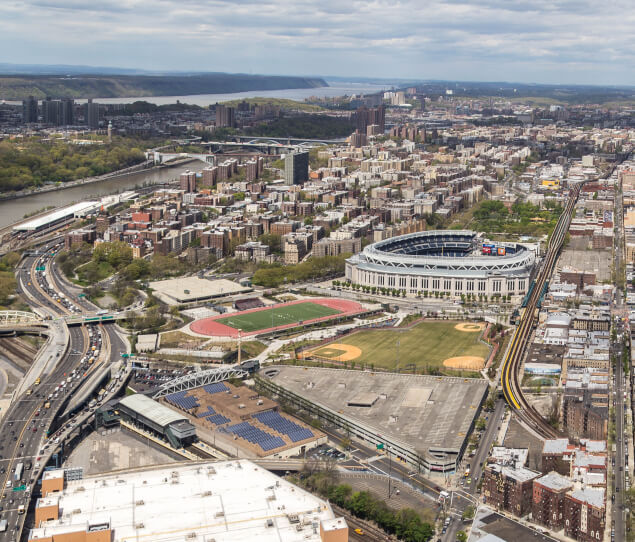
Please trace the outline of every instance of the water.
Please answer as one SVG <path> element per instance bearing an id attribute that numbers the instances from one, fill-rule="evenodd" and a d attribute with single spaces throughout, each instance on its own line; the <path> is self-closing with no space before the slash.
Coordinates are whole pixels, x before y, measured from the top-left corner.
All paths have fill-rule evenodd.
<path id="1" fill-rule="evenodd" d="M 145 101 L 159 105 L 172 104 L 178 102 L 203 106 L 231 100 L 258 97 L 287 99 L 301 101 L 311 97 L 334 97 L 346 95 L 372 94 L 388 89 L 389 85 L 381 85 L 366 83 L 354 83 L 336 82 L 332 86 L 306 89 L 287 89 L 267 91 L 261 90 L 234 93 L 173 96 L 125 97 L 121 98 L 96 98 L 94 102 L 106 104 L 129 103 L 136 101 Z M 78 104 L 87 100 L 76 100 Z"/>
<path id="2" fill-rule="evenodd" d="M 197 160 L 173 167 L 132 173 L 111 179 L 83 185 L 79 185 L 71 188 L 28 196 L 12 200 L 0 201 L 0 229 L 23 219 L 25 214 L 34 212 L 49 206 L 61 207 L 72 203 L 97 197 L 127 191 L 148 184 L 159 184 L 174 180 L 184 171 L 188 170 L 200 172 L 207 164 Z"/>

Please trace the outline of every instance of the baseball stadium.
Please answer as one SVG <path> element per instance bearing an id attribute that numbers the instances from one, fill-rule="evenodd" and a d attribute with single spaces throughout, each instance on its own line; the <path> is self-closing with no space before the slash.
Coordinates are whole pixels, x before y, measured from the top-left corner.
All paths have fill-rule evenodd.
<path id="1" fill-rule="evenodd" d="M 466 230 L 433 230 L 413 233 L 394 237 L 368 245 L 364 250 L 346 261 L 346 280 L 364 286 L 402 290 L 409 296 L 413 297 L 424 291 L 429 293 L 444 292 L 454 297 L 470 294 L 475 295 L 502 295 L 520 296 L 525 295 L 536 260 L 535 252 L 524 244 L 492 242 L 475 232 Z"/>
<path id="2" fill-rule="evenodd" d="M 365 309 L 360 303 L 343 299 L 318 298 L 314 299 L 301 300 L 211 317 L 195 321 L 190 324 L 190 331 L 202 335 L 219 337 L 236 338 L 241 331 L 243 336 L 253 336 L 329 320 L 335 320 L 363 313 Z"/>

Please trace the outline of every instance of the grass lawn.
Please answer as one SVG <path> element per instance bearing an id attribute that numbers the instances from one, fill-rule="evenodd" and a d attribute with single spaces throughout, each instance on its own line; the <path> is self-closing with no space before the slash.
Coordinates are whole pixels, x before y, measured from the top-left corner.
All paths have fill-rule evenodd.
<path id="1" fill-rule="evenodd" d="M 248 313 L 234 313 L 224 318 L 218 319 L 217 322 L 236 329 L 241 329 L 245 332 L 250 332 L 285 325 L 296 323 L 317 318 L 339 314 L 341 311 L 311 302 L 305 302 L 292 305 L 285 306 Z"/>
<path id="2" fill-rule="evenodd" d="M 478 341 L 481 332 L 466 332 L 453 329 L 457 322 L 445 321 L 428 321 L 421 323 L 406 331 L 380 330 L 365 330 L 337 339 L 337 343 L 355 346 L 361 349 L 362 355 L 353 361 L 357 364 L 362 363 L 392 370 L 399 369 L 407 369 L 413 363 L 417 370 L 443 369 L 443 361 L 448 358 L 460 356 L 477 356 L 487 359 L 489 348 Z"/>

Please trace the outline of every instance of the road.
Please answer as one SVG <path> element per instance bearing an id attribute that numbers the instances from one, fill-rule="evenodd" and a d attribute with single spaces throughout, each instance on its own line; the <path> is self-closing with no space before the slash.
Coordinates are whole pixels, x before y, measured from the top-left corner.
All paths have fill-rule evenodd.
<path id="1" fill-rule="evenodd" d="M 7 520 L 8 530 L 0 535 L 0 541 L 17 540 L 27 516 L 18 513 L 18 506 L 23 505 L 28 509 L 29 500 L 37 475 L 37 471 L 43 467 L 38 461 L 47 447 L 46 432 L 55 430 L 58 420 L 54 419 L 54 414 L 95 367 L 88 364 L 86 354 L 91 346 L 100 347 L 104 335 L 104 345 L 113 344 L 108 356 L 108 362 L 118 359 L 119 352 L 126 349 L 112 325 L 104 326 L 93 326 L 92 337 L 86 327 L 69 327 L 69 342 L 67 350 L 58 349 L 54 357 L 59 357 L 49 374 L 41 374 L 41 383 L 32 387 L 15 399 L 0 424 L 0 434 L 7 436 L 0 443 L 0 480 L 2 484 L 0 498 L 0 518 Z M 72 298 L 48 256 L 27 256 L 17 272 L 19 289 L 32 307 L 54 319 L 71 313 L 70 304 L 75 305 L 78 311 L 94 311 L 96 307 L 82 299 Z M 72 301 L 61 303 L 51 298 L 51 285 Z M 13 471 L 21 462 L 25 469 L 20 481 L 16 480 Z M 35 268 L 45 264 L 49 268 L 45 273 Z M 24 491 L 14 491 L 14 487 L 27 486 Z M 70 377 L 75 370 L 76 376 Z M 47 402 L 51 407 L 45 408 Z M 32 463 L 31 469 L 26 469 Z"/>

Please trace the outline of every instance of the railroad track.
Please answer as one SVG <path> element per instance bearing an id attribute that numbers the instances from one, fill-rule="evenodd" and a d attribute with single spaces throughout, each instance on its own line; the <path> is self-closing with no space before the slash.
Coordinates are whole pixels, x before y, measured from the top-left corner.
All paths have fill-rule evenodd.
<path id="1" fill-rule="evenodd" d="M 520 383 L 520 370 L 524 358 L 525 350 L 531 336 L 534 324 L 537 319 L 537 314 L 548 286 L 548 282 L 554 269 L 568 231 L 574 208 L 581 191 L 584 181 L 572 187 L 564 210 L 560 216 L 550 239 L 546 255 L 533 287 L 530 292 L 526 307 L 523 313 L 519 324 L 512 338 L 511 344 L 503 364 L 501 379 L 504 397 L 507 403 L 520 419 L 528 425 L 540 436 L 545 439 L 550 439 L 562 436 L 559 431 L 549 424 L 536 409 L 529 404 L 524 396 Z M 610 178 L 616 168 L 616 164 L 603 178 Z M 600 179 L 596 178 L 591 183 Z"/>
<path id="2" fill-rule="evenodd" d="M 330 504 L 336 517 L 344 516 L 349 528 L 349 540 L 392 542 L 397 542 L 399 539 L 395 536 L 387 533 L 369 521 L 363 520 L 352 515 L 346 510 L 334 504 Z M 364 534 L 357 534 L 354 529 L 360 529 Z"/>

